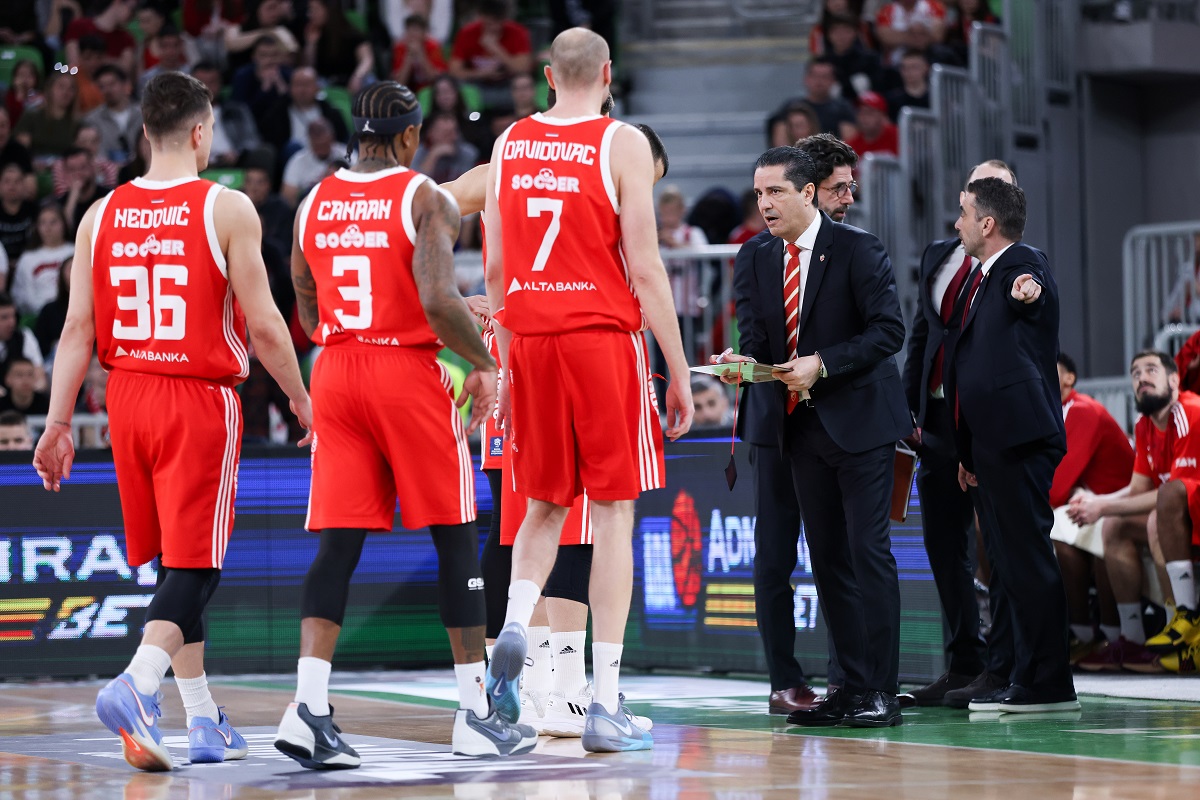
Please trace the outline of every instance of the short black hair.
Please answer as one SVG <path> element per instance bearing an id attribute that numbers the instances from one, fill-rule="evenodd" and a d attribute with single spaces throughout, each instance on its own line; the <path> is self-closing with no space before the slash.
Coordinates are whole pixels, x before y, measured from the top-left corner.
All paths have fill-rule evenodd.
<path id="1" fill-rule="evenodd" d="M 18 411 L 9 409 L 0 413 L 0 426 L 25 426 L 27 422 L 25 415 Z"/>
<path id="2" fill-rule="evenodd" d="M 1133 363 L 1142 358 L 1149 357 L 1157 358 L 1161 363 L 1164 370 L 1168 375 L 1173 374 L 1178 372 L 1178 367 L 1173 357 L 1169 354 L 1160 350 L 1152 349 L 1147 349 L 1136 353 L 1131 362 L 1131 369 Z"/>
<path id="3" fill-rule="evenodd" d="M 15 303 L 10 294 L 4 291 L 0 291 L 0 308 L 15 307 Z"/>
<path id="4" fill-rule="evenodd" d="M 634 126 L 645 135 L 649 143 L 653 159 L 657 162 L 661 162 L 663 169 L 663 177 L 665 178 L 669 170 L 669 159 L 664 145 L 660 137 L 652 127 L 645 123 L 638 123 Z"/>
<path id="5" fill-rule="evenodd" d="M 483 17 L 488 17 L 494 19 L 507 19 L 509 15 L 509 8 L 506 0 L 480 0 L 478 7 L 478 14 Z"/>
<path id="6" fill-rule="evenodd" d="M 419 103 L 414 93 L 406 86 L 394 81 L 378 81 L 361 90 L 355 98 L 352 107 L 353 117 L 377 119 L 402 116 L 420 107 Z M 347 145 L 347 161 L 355 148 L 363 145 L 383 147 L 399 160 L 394 148 L 394 135 L 370 133 L 354 133 Z M 424 121 L 423 129 L 427 130 L 432 127 L 431 122 L 438 116 L 436 112 Z M 443 112 L 448 115 L 457 118 L 452 112 Z"/>
<path id="7" fill-rule="evenodd" d="M 818 56 L 810 59 L 806 67 L 805 74 L 810 73 L 815 66 L 822 65 L 828 66 L 836 72 L 836 65 L 830 57 L 826 56 Z"/>
<path id="8" fill-rule="evenodd" d="M 425 31 L 429 31 L 429 22 L 423 15 L 417 14 L 411 14 L 404 19 L 404 28 L 413 27 L 419 27 Z"/>
<path id="9" fill-rule="evenodd" d="M 1016 242 L 1022 238 L 1026 221 L 1026 202 L 1025 193 L 1019 187 L 994 177 L 979 179 L 970 183 L 967 188 L 967 192 L 975 196 L 976 218 L 990 216 L 994 218 L 1000 235 L 1009 241 Z"/>
<path id="10" fill-rule="evenodd" d="M 928 65 L 930 62 L 928 54 L 923 50 L 911 47 L 903 50 L 901 55 L 901 59 L 908 58 L 920 58 Z"/>
<path id="11" fill-rule="evenodd" d="M 219 76 L 221 73 L 221 68 L 217 63 L 210 60 L 201 60 L 192 66 L 191 70 L 193 74 L 199 71 L 208 71 L 217 72 Z"/>
<path id="12" fill-rule="evenodd" d="M 21 353 L 17 353 L 10 356 L 6 361 L 4 376 L 6 377 L 11 368 L 18 364 L 27 364 L 31 366 L 36 367 L 33 361 Z"/>
<path id="13" fill-rule="evenodd" d="M 859 160 L 857 153 L 846 143 L 834 135 L 827 133 L 819 133 L 796 142 L 797 147 L 810 155 L 817 165 L 816 182 L 819 185 L 830 176 L 835 168 L 845 166 L 855 168 Z"/>
<path id="14" fill-rule="evenodd" d="M 78 46 L 81 52 L 92 52 L 107 53 L 107 42 L 103 37 L 97 34 L 85 34 L 79 38 Z"/>
<path id="15" fill-rule="evenodd" d="M 62 158 L 64 162 L 73 157 L 82 154 L 92 157 L 91 151 L 85 148 L 77 146 L 72 146 L 63 151 Z"/>
<path id="16" fill-rule="evenodd" d="M 98 82 L 99 79 L 105 75 L 113 75 L 121 82 L 126 82 L 129 80 L 128 75 L 123 69 L 116 65 L 112 64 L 104 64 L 97 68 L 93 75 L 93 82 Z"/>
<path id="17" fill-rule="evenodd" d="M 271 33 L 266 33 L 255 39 L 251 47 L 251 54 L 253 54 L 259 50 L 263 45 L 280 45 L 281 43 L 278 37 Z"/>
<path id="18" fill-rule="evenodd" d="M 1057 356 L 1057 363 L 1061 366 L 1068 372 L 1072 374 L 1078 375 L 1078 371 L 1075 360 L 1069 355 L 1060 351 Z"/>
<path id="19" fill-rule="evenodd" d="M 195 77 L 174 71 L 160 73 L 149 81 L 143 91 L 141 108 L 146 132 L 153 139 L 172 135 L 190 129 L 211 108 L 212 96 L 207 86 Z"/>
<path id="20" fill-rule="evenodd" d="M 816 176 L 818 169 L 817 165 L 813 157 L 803 150 L 793 146 L 783 146 L 770 149 L 763 153 L 756 162 L 755 169 L 770 166 L 784 166 L 784 178 L 791 183 L 798 191 L 802 191 L 805 185 L 812 183 L 815 190 L 817 183 Z"/>

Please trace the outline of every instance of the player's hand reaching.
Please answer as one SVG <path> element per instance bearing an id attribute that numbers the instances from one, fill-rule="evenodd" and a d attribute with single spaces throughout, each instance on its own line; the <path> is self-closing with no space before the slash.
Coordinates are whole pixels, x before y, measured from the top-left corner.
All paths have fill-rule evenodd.
<path id="1" fill-rule="evenodd" d="M 302 448 L 311 445 L 314 438 L 312 427 L 312 414 L 311 399 L 306 393 L 299 404 L 294 400 L 290 401 L 290 407 L 292 412 L 297 418 L 301 426 L 307 431 L 307 435 L 299 442 L 297 446 Z"/>
<path id="2" fill-rule="evenodd" d="M 473 398 L 471 416 L 468 424 L 467 433 L 472 433 L 480 427 L 496 407 L 498 377 L 496 369 L 480 369 L 476 368 L 470 373 L 464 382 L 463 389 L 456 402 L 456 407 L 461 408 L 466 404 L 468 398 Z"/>
<path id="3" fill-rule="evenodd" d="M 491 319 L 490 305 L 486 295 L 473 295 L 464 297 L 464 299 L 470 311 L 477 319 L 481 323 L 488 323 Z"/>
<path id="4" fill-rule="evenodd" d="M 666 436 L 673 441 L 690 431 L 695 410 L 689 380 L 671 380 L 667 388 L 666 395 L 667 427 Z"/>
<path id="5" fill-rule="evenodd" d="M 511 401 L 510 384 L 506 374 L 502 370 L 498 384 L 496 415 L 497 429 L 503 433 L 506 440 L 511 439 L 510 423 L 511 419 Z"/>
<path id="6" fill-rule="evenodd" d="M 45 490 L 59 492 L 62 479 L 69 479 L 75 452 L 71 425 L 59 422 L 51 422 L 40 438 L 34 454 L 33 465 L 42 479 Z"/>

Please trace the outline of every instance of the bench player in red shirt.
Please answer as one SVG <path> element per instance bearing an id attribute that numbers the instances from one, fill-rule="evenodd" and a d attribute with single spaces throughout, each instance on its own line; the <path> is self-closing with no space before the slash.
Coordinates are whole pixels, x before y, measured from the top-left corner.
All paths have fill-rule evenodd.
<path id="1" fill-rule="evenodd" d="M 311 376 L 318 436 L 313 441 L 313 474 L 307 528 L 320 534 L 320 548 L 304 582 L 297 692 L 279 725 L 276 747 L 309 769 L 356 768 L 361 758 L 340 736 L 327 701 L 331 662 L 345 612 L 349 585 L 368 531 L 392 531 L 397 498 L 406 529 L 429 528 L 439 555 L 439 611 L 449 634 L 460 698 L 453 729 L 453 751 L 463 755 L 511 755 L 533 749 L 537 735 L 529 726 L 511 725 L 498 716 L 484 690 L 484 594 L 478 555 L 473 469 L 449 374 L 435 357 L 443 344 L 474 365 L 457 405 L 475 397 L 469 429 L 473 431 L 494 408 L 497 370 L 455 285 L 452 248 L 459 229 L 459 211 L 451 197 L 409 166 L 419 140 L 421 109 L 411 90 L 391 81 L 373 84 L 358 95 L 352 108 L 359 155 L 355 168 L 340 170 L 317 185 L 301 204 L 296 219 L 291 263 L 301 323 L 316 343 L 324 347 Z"/>
<path id="2" fill-rule="evenodd" d="M 47 488 L 56 491 L 69 475 L 74 454 L 71 426 L 72 409 L 96 343 L 102 365 L 109 370 L 108 405 L 113 456 L 122 504 L 129 564 L 135 567 L 159 556 L 158 584 L 148 610 L 142 643 L 127 669 L 98 693 L 96 714 L 122 740 L 126 761 L 142 770 L 172 769 L 172 758 L 162 743 L 158 689 L 168 667 L 173 667 L 187 711 L 191 762 L 219 761 L 246 757 L 246 743 L 211 700 L 203 670 L 204 607 L 217 585 L 232 529 L 242 422 L 236 386 L 247 377 L 246 329 L 253 339 L 258 357 L 286 392 L 302 425 L 311 427 L 311 409 L 285 323 L 273 302 L 261 256 L 261 230 L 256 212 L 246 196 L 197 177 L 206 166 L 212 138 L 211 94 L 202 83 L 182 73 L 164 73 L 148 83 L 142 101 L 145 131 L 153 153 L 150 171 L 95 203 L 84 216 L 76 242 L 69 309 L 56 360 L 48 426 L 33 460 Z"/>
<path id="3" fill-rule="evenodd" d="M 591 502 L 595 555 L 589 590 L 594 623 L 593 664 L 596 691 L 583 729 L 583 747 L 590 751 L 647 749 L 653 738 L 621 713 L 617 686 L 624 630 L 631 596 L 633 504 L 640 492 L 664 485 L 662 437 L 642 330 L 647 321 L 666 357 L 671 379 L 667 391 L 668 435 L 674 439 L 688 431 L 693 412 L 688 373 L 666 274 L 658 252 L 652 198 L 653 165 L 647 138 L 636 129 L 594 113 L 608 93 L 612 70 L 606 42 L 591 31 L 573 28 L 555 37 L 547 76 L 558 95 L 553 110 L 517 122 L 496 142 L 489 174 L 485 213 L 488 251 L 486 282 L 506 376 L 501 388 L 500 421 L 511 441 L 515 490 L 528 498 L 527 514 L 516 539 L 506 622 L 494 649 L 487 683 L 502 715 L 515 721 L 519 714 L 517 679 L 525 663 L 527 628 L 545 580 L 553 567 L 561 529 L 571 503 L 586 489 Z"/>
<path id="4" fill-rule="evenodd" d="M 1200 430 L 1200 395 L 1180 391 L 1177 366 L 1167 353 L 1143 351 L 1132 359 L 1131 374 L 1137 409 L 1142 415 L 1135 425 L 1135 449 L 1133 471 L 1127 488 L 1108 495 L 1078 493 L 1071 501 L 1068 512 L 1078 525 L 1090 524 L 1101 518 L 1105 564 L 1116 601 L 1121 629 L 1120 639 L 1078 663 L 1088 671 L 1110 671 L 1122 668 L 1142 672 L 1157 671 L 1155 654 L 1161 654 L 1161 666 L 1178 671 L 1181 661 L 1193 654 L 1200 637 L 1195 610 L 1195 587 L 1190 548 L 1200 540 L 1200 533 L 1191 522 L 1200 512 L 1200 474 L 1195 465 L 1200 453 L 1200 435 L 1192 435 L 1193 424 Z M 1139 549 L 1148 544 L 1159 569 L 1165 571 L 1176 605 L 1176 614 L 1164 631 L 1147 640 L 1141 615 L 1142 565 Z"/>

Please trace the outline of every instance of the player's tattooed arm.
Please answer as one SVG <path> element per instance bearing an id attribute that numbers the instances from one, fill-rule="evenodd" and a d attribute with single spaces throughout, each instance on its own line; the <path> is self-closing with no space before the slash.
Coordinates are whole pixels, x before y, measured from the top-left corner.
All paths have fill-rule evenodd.
<path id="1" fill-rule="evenodd" d="M 291 259 L 291 275 L 296 297 L 298 317 L 305 334 L 311 336 L 317 327 L 319 317 L 316 284 L 300 246 L 299 233 L 300 215 L 297 213 Z"/>
<path id="2" fill-rule="evenodd" d="M 430 183 L 417 189 L 413 203 L 413 214 L 417 233 L 413 263 L 413 271 L 423 309 L 431 328 L 443 343 L 478 369 L 496 370 L 496 365 L 480 336 L 472 315 L 457 288 L 454 269 L 453 246 L 459 231 L 460 222 L 459 211 L 449 196 Z M 297 286 L 298 302 L 301 289 Z"/>

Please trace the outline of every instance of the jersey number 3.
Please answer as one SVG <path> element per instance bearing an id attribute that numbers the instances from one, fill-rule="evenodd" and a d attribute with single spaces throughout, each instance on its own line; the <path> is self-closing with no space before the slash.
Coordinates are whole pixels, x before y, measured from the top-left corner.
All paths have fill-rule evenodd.
<path id="1" fill-rule="evenodd" d="M 360 255 L 339 255 L 332 258 L 332 276 L 339 277 L 349 273 L 355 273 L 356 284 L 339 286 L 338 291 L 343 300 L 358 303 L 358 313 L 352 314 L 337 308 L 334 312 L 341 326 L 347 330 L 362 330 L 370 327 L 373 320 L 373 306 L 371 272 L 371 265 L 369 257 Z"/>
<path id="2" fill-rule="evenodd" d="M 133 283 L 133 295 L 119 294 L 116 299 L 119 311 L 133 311 L 135 315 L 134 323 L 130 325 L 114 318 L 112 335 L 114 339 L 144 341 L 152 337 L 161 341 L 178 341 L 184 339 L 186 326 L 186 306 L 184 298 L 178 295 L 164 293 L 164 283 L 170 282 L 178 286 L 186 286 L 188 282 L 187 268 L 182 265 L 155 264 L 153 268 L 153 276 L 147 266 L 119 266 L 110 268 L 111 285 L 118 288 L 124 283 Z M 151 321 L 153 309 L 153 326 Z"/>

